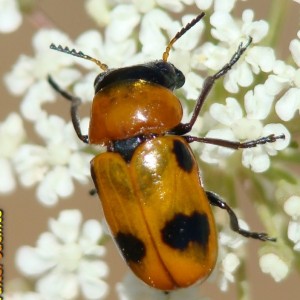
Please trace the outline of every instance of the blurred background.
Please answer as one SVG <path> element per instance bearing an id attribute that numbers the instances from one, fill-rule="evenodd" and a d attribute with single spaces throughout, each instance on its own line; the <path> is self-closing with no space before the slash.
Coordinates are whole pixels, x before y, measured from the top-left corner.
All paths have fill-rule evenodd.
<path id="1" fill-rule="evenodd" d="M 89 185 L 83 186 L 77 185 L 75 194 L 71 197 L 61 201 L 54 207 L 44 207 L 36 200 L 35 189 L 25 189 L 20 186 L 12 194 L 0 196 L 0 207 L 4 212 L 3 230 L 4 234 L 4 287 L 11 280 L 20 276 L 15 267 L 14 258 L 16 250 L 22 245 L 34 245 L 40 233 L 47 230 L 47 221 L 51 217 L 56 219 L 60 210 L 74 208 L 81 210 L 85 219 L 92 218 L 101 219 L 101 210 L 98 198 L 89 195 L 89 190 L 93 187 L 92 180 Z M 294 273 L 286 280 L 278 284 L 269 276 L 262 273 L 259 269 L 257 251 L 259 241 L 251 241 L 246 245 L 249 258 L 246 265 L 251 291 L 251 299 L 269 299 L 276 300 L 289 299 L 293 300 L 299 299 L 300 291 L 300 277 Z M 95 24 L 87 15 L 83 7 L 83 1 L 60 0 L 39 0 L 38 5 L 39 9 L 52 21 L 55 26 L 69 35 L 72 39 L 77 37 L 82 32 L 91 28 L 95 28 Z M 0 50 L 1 56 L 0 71 L 1 77 L 9 71 L 21 53 L 28 55 L 33 55 L 32 44 L 32 37 L 36 30 L 36 25 L 29 16 L 23 20 L 22 26 L 17 31 L 10 34 L 0 34 Z M 300 23 L 299 4 L 286 0 L 252 0 L 239 3 L 239 10 L 249 7 L 255 9 L 255 20 L 267 18 L 271 1 L 286 1 L 290 8 L 282 32 L 278 57 L 285 57 L 288 51 L 288 45 L 290 40 L 295 37 Z M 107 245 L 108 249 L 108 258 L 110 269 L 109 282 L 116 282 L 122 279 L 127 269 L 125 264 L 120 257 L 113 242 L 109 241 Z M 0 84 L 0 91 L 1 99 L 0 120 L 3 121 L 9 112 L 18 110 L 20 99 L 10 95 L 1 79 Z M 261 225 L 256 216 L 255 211 L 246 195 L 242 194 L 239 202 L 244 216 L 251 228 L 261 230 Z M 222 294 L 214 285 L 207 282 L 201 286 L 202 295 L 207 295 L 212 299 L 233 300 L 236 294 L 235 286 L 231 284 L 229 292 Z M 58 111 L 66 116 L 67 121 L 69 117 L 68 106 L 63 102 L 56 102 Z M 108 299 L 117 299 L 113 288 Z M 28 132 L 32 131 L 30 124 L 26 124 Z"/>

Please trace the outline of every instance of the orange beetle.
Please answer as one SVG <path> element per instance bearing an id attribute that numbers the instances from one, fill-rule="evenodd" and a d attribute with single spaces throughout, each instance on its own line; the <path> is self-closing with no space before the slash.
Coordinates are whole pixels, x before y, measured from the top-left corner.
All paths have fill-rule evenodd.
<path id="1" fill-rule="evenodd" d="M 240 228 L 236 216 L 229 206 L 214 193 L 205 191 L 201 183 L 197 163 L 189 144 L 194 141 L 208 143 L 235 149 L 253 147 L 257 145 L 272 142 L 285 136 L 270 135 L 260 139 L 243 143 L 186 135 L 192 128 L 204 102 L 215 81 L 229 71 L 238 60 L 251 42 L 251 37 L 246 45 L 241 44 L 229 63 L 213 76 L 207 77 L 197 101 L 189 123 L 181 123 L 182 109 L 180 102 L 173 92 L 184 84 L 185 78 L 181 71 L 167 61 L 170 49 L 176 40 L 204 17 L 203 12 L 178 32 L 168 45 L 162 59 L 138 65 L 110 70 L 106 65 L 95 59 L 80 52 L 51 44 L 52 49 L 93 61 L 103 70 L 95 80 L 95 94 L 91 110 L 91 118 L 88 136 L 82 134 L 77 111 L 81 101 L 60 88 L 49 75 L 48 80 L 52 87 L 71 102 L 71 115 L 74 127 L 79 138 L 85 143 L 106 145 L 108 151 L 97 155 L 91 162 L 92 177 L 101 201 L 104 213 L 112 235 L 124 259 L 135 274 L 143 281 L 152 287 L 166 291 L 189 286 L 206 278 L 213 270 L 217 257 L 218 248 L 216 227 L 210 205 L 218 206 L 228 212 L 232 229 L 244 236 L 266 241 L 276 241 L 266 234 L 246 231 Z"/>

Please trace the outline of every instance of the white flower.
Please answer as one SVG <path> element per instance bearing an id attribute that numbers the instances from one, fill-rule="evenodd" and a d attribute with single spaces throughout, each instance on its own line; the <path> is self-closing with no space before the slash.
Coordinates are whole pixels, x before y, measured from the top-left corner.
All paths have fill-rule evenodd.
<path id="1" fill-rule="evenodd" d="M 208 10 L 212 5 L 214 2 L 214 11 L 222 11 L 229 12 L 234 8 L 236 1 L 237 0 L 229 0 L 225 1 L 221 0 L 196 0 L 195 3 L 200 10 Z"/>
<path id="2" fill-rule="evenodd" d="M 221 291 L 227 291 L 229 287 L 229 283 L 234 283 L 235 280 L 234 275 L 239 265 L 241 260 L 244 256 L 244 249 L 243 247 L 246 242 L 246 238 L 242 237 L 239 233 L 233 232 L 229 225 L 221 231 L 219 235 L 219 248 L 218 261 L 214 270 L 211 276 L 212 280 L 216 279 L 219 285 Z M 239 218 L 239 226 L 247 231 L 249 229 L 248 225 L 244 221 Z"/>
<path id="3" fill-rule="evenodd" d="M 195 0 L 195 3 L 200 10 L 206 10 L 210 8 L 213 2 L 213 0 Z"/>
<path id="4" fill-rule="evenodd" d="M 240 260 L 236 254 L 232 253 L 228 253 L 222 261 L 221 264 L 221 269 L 223 273 L 223 277 L 221 277 L 220 282 L 220 287 L 221 291 L 227 291 L 228 289 L 228 283 L 234 283 L 234 275 L 233 275 L 240 264 Z"/>
<path id="5" fill-rule="evenodd" d="M 294 244 L 294 250 L 296 251 L 300 251 L 300 197 L 295 195 L 290 197 L 285 201 L 284 205 L 284 209 L 287 214 L 292 218 L 289 222 L 288 229 L 288 237 Z"/>
<path id="6" fill-rule="evenodd" d="M 139 35 L 139 39 L 142 45 L 142 52 L 145 57 L 151 58 L 161 58 L 163 52 L 164 52 L 166 44 L 167 44 L 167 40 L 161 29 L 165 29 L 169 34 L 171 30 L 174 30 L 174 26 L 176 26 L 175 30 L 180 26 L 178 22 L 174 22 L 167 13 L 163 11 L 158 9 L 154 9 L 146 14 L 141 21 L 141 27 Z M 149 44 L 149 40 L 153 42 Z"/>
<path id="7" fill-rule="evenodd" d="M 252 46 L 246 53 L 245 61 L 247 61 L 251 67 L 253 72 L 253 73 L 257 74 L 261 71 L 266 72 L 271 72 L 275 63 L 275 54 L 273 49 L 269 47 L 257 46 Z"/>
<path id="8" fill-rule="evenodd" d="M 49 47 L 51 43 L 66 45 L 72 46 L 70 39 L 64 34 L 56 30 L 42 29 L 35 34 L 33 41 L 33 46 L 35 54 L 34 58 L 23 55 L 20 56 L 17 62 L 13 67 L 12 71 L 5 76 L 4 80 L 10 92 L 15 95 L 25 95 L 21 107 L 21 112 L 28 120 L 35 121 L 44 118 L 47 113 L 41 109 L 41 105 L 45 102 L 54 101 L 55 97 L 55 93 L 46 80 L 47 76 L 50 74 L 55 78 L 59 78 L 63 88 L 69 85 L 80 77 L 80 72 L 69 68 L 73 62 L 74 58 L 70 55 L 62 55 L 62 54 L 52 50 Z"/>
<path id="9" fill-rule="evenodd" d="M 182 11 L 185 7 L 185 6 L 193 4 L 193 0 L 155 0 L 141 1 L 137 0 L 127 1 L 120 2 L 120 1 L 111 1 L 103 0 L 105 1 L 90 0 L 86 0 L 85 3 L 85 7 L 87 12 L 96 23 L 101 26 L 109 26 L 110 22 L 113 21 L 119 22 L 120 19 L 119 16 L 115 15 L 116 11 L 120 10 L 122 6 L 131 6 L 131 8 L 136 10 L 139 14 L 146 13 L 158 6 L 168 11 L 178 13 Z M 127 18 L 131 18 L 134 16 L 128 11 L 124 12 L 124 16 Z M 118 27 L 118 30 L 125 30 L 129 29 L 128 24 L 122 24 L 125 26 Z M 122 38 L 122 34 L 119 34 L 119 38 Z M 126 3 L 130 3 L 130 5 L 126 5 Z M 120 5 L 116 5 L 117 2 Z"/>
<path id="10" fill-rule="evenodd" d="M 106 30 L 106 34 L 109 39 L 113 41 L 119 43 L 117 42 L 123 41 L 129 38 L 137 24 L 139 23 L 140 17 L 136 9 L 133 5 L 127 5 L 123 4 L 125 5 L 120 5 L 116 6 L 114 10 L 111 13 L 111 19 L 109 24 Z"/>
<path id="11" fill-rule="evenodd" d="M 250 36 L 253 38 L 253 42 L 256 43 L 262 40 L 263 37 L 265 37 L 268 31 L 268 23 L 262 20 L 258 21 L 253 21 L 254 17 L 254 11 L 249 9 L 243 12 L 242 19 L 243 24 L 239 24 L 228 12 L 224 11 L 215 11 L 212 15 L 210 19 L 211 23 L 214 28 L 212 30 L 212 35 L 219 40 L 224 42 L 230 45 L 230 43 L 236 43 L 236 41 L 242 37 L 246 37 Z"/>
<path id="12" fill-rule="evenodd" d="M 282 281 L 287 275 L 289 271 L 288 265 L 287 264 L 282 258 L 277 255 L 273 253 L 266 253 L 261 256 L 259 262 L 260 267 L 263 273 L 267 273 L 271 275 L 276 282 Z"/>
<path id="13" fill-rule="evenodd" d="M 238 0 L 229 0 L 225 1 L 221 0 L 215 0 L 214 3 L 214 10 L 217 11 L 223 11 L 230 12 L 234 8 L 237 1 Z"/>
<path id="14" fill-rule="evenodd" d="M 23 246 L 17 250 L 16 261 L 17 265 L 24 274 L 37 278 L 36 289 L 41 295 L 46 295 L 52 299 L 73 299 L 78 296 L 80 290 L 87 299 L 103 299 L 107 294 L 108 290 L 108 286 L 103 279 L 108 275 L 108 266 L 100 259 L 105 253 L 105 248 L 98 243 L 104 235 L 100 223 L 95 220 L 88 220 L 82 225 L 82 218 L 81 213 L 77 210 L 66 210 L 61 212 L 57 220 L 50 219 L 49 224 L 50 231 L 42 233 L 37 242 L 37 247 Z"/>
<path id="15" fill-rule="evenodd" d="M 14 0 L 0 0 L 0 33 L 9 33 L 19 28 L 22 22 L 22 15 L 18 7 L 18 1 Z"/>
<path id="16" fill-rule="evenodd" d="M 200 70 L 206 70 L 207 68 L 213 70 L 219 70 L 229 59 L 228 54 L 228 50 L 224 47 L 219 46 L 214 44 L 210 42 L 205 42 L 205 43 L 195 50 L 191 59 L 192 61 L 191 63 L 193 68 Z"/>
<path id="17" fill-rule="evenodd" d="M 244 166 L 250 168 L 255 172 L 264 172 L 269 168 L 270 164 L 270 156 L 276 155 L 278 151 L 285 149 L 289 144 L 291 136 L 289 132 L 284 125 L 280 124 L 268 124 L 262 129 L 261 136 L 264 137 L 273 134 L 278 137 L 284 133 L 285 139 L 279 139 L 272 143 L 268 143 L 264 145 L 259 145 L 253 148 L 248 148 L 243 150 L 243 155 L 242 162 Z"/>
<path id="18" fill-rule="evenodd" d="M 195 15 L 185 15 L 182 19 L 182 25 L 177 21 L 173 21 L 167 13 L 159 9 L 155 9 L 148 13 L 143 18 L 139 38 L 143 46 L 142 51 L 145 56 L 154 59 L 158 59 L 162 57 L 162 54 L 165 50 L 167 44 L 174 35 L 185 25 L 197 16 Z M 195 48 L 198 43 L 204 28 L 204 22 L 200 21 L 174 44 L 174 46 L 170 52 L 170 61 L 174 60 L 175 66 L 185 73 L 189 70 L 190 58 L 190 52 Z M 166 37 L 163 31 L 167 32 L 169 38 Z M 149 43 L 149 40 L 156 42 L 154 43 Z M 179 59 L 178 54 L 182 57 Z"/>
<path id="19" fill-rule="evenodd" d="M 13 191 L 16 185 L 13 168 L 11 160 L 15 155 L 18 149 L 25 139 L 26 135 L 21 117 L 16 113 L 9 114 L 4 122 L 0 124 L 0 139 L 1 143 L 0 152 L 0 193 L 7 193 Z"/>
<path id="20" fill-rule="evenodd" d="M 184 5 L 191 5 L 193 2 L 193 0 L 155 0 L 159 6 L 172 12 L 176 12 L 176 13 L 180 12 L 184 9 Z"/>
<path id="21" fill-rule="evenodd" d="M 242 17 L 242 23 L 231 16 L 228 10 L 216 10 L 212 15 L 210 19 L 211 24 L 213 27 L 211 31 L 213 36 L 222 42 L 214 51 L 215 57 L 211 50 L 214 46 L 209 47 L 205 44 L 198 50 L 202 52 L 202 63 L 208 67 L 214 67 L 215 72 L 220 69 L 229 61 L 241 42 L 246 43 L 249 36 L 253 37 L 253 43 L 257 43 L 262 40 L 268 31 L 268 25 L 266 21 L 253 21 L 254 17 L 254 14 L 252 10 L 244 10 Z M 253 81 L 252 71 L 257 74 L 261 68 L 262 71 L 271 71 L 275 60 L 272 48 L 254 46 L 254 47 L 248 49 L 245 54 L 245 59 L 241 60 L 233 66 L 232 70 L 225 75 L 224 82 L 224 87 L 230 92 L 238 93 L 239 87 L 237 86 L 248 87 Z M 215 63 L 211 63 L 212 59 Z"/>
<path id="22" fill-rule="evenodd" d="M 124 65 L 130 64 L 132 57 L 136 52 L 136 41 L 128 35 L 132 35 L 133 30 L 127 30 L 129 25 L 131 29 L 138 20 L 138 16 L 135 14 L 130 18 L 124 18 L 118 21 L 125 23 L 121 27 L 125 27 L 123 32 L 126 38 L 118 36 L 118 31 L 116 31 L 116 25 L 117 21 L 113 22 L 106 27 L 104 37 L 96 30 L 89 30 L 81 34 L 74 42 L 74 47 L 79 51 L 81 51 L 97 59 L 106 64 L 111 68 L 118 68 Z M 88 70 L 92 70 L 98 74 L 103 71 L 95 64 L 84 59 L 76 58 L 75 60 L 77 64 L 79 64 Z M 129 14 L 131 6 L 124 6 L 123 10 Z M 93 85 L 94 77 L 90 84 L 91 88 Z M 125 13 L 122 10 L 118 13 Z M 118 16 L 117 12 L 115 17 Z"/>
<path id="23" fill-rule="evenodd" d="M 277 103 L 276 106 L 276 111 L 278 115 L 283 121 L 287 121 L 291 120 L 294 116 L 297 110 L 300 111 L 300 89 L 298 88 L 290 88 L 280 99 Z"/>
<path id="24" fill-rule="evenodd" d="M 274 71 L 275 75 L 270 78 L 270 86 L 275 86 L 274 81 L 278 83 L 275 92 L 279 93 L 286 90 L 284 94 L 280 98 L 276 104 L 275 108 L 278 115 L 283 121 L 288 121 L 292 119 L 297 111 L 300 112 L 300 36 L 300 30 L 298 33 L 298 38 L 291 41 L 289 48 L 295 63 L 298 68 L 296 69 L 291 66 L 286 65 L 284 62 L 278 62 L 277 67 Z"/>
<path id="25" fill-rule="evenodd" d="M 240 141 L 244 142 L 253 140 L 273 134 L 277 136 L 284 134 L 286 138 L 278 140 L 273 143 L 269 143 L 262 145 L 257 145 L 256 147 L 243 149 L 242 163 L 245 167 L 250 168 L 255 172 L 262 172 L 268 169 L 270 165 L 269 155 L 273 156 L 277 154 L 277 151 L 282 150 L 288 146 L 290 139 L 290 135 L 287 129 L 281 124 L 268 124 L 264 126 L 261 121 L 268 116 L 271 106 L 273 98 L 266 93 L 264 86 L 260 85 L 255 87 L 254 91 L 249 91 L 245 96 L 245 107 L 247 115 L 243 117 L 242 109 L 235 98 L 226 98 L 226 105 L 215 103 L 210 106 L 210 113 L 213 118 L 222 125 L 222 128 L 212 129 L 207 133 L 206 137 L 224 139 L 232 141 Z M 201 155 L 201 159 L 209 163 L 217 163 L 221 164 L 222 159 L 232 154 L 234 150 L 219 146 L 206 144 Z"/>
<path id="26" fill-rule="evenodd" d="M 100 26 L 104 26 L 108 24 L 110 19 L 110 11 L 108 3 L 108 1 L 104 0 L 103 1 L 93 0 L 86 0 L 84 4 L 87 14 Z"/>
<path id="27" fill-rule="evenodd" d="M 151 10 L 155 7 L 156 3 L 155 4 L 156 0 L 141 1 L 139 0 L 132 0 L 131 2 L 135 5 L 136 9 L 141 13 L 145 13 Z"/>
<path id="28" fill-rule="evenodd" d="M 167 294 L 164 292 L 150 287 L 143 283 L 135 277 L 132 273 L 128 273 L 124 278 L 122 282 L 120 282 L 116 285 L 116 289 L 118 294 L 118 300 L 141 300 L 139 299 L 147 300 L 180 300 L 184 299 L 195 300 L 209 300 L 206 298 L 202 298 L 199 293 L 200 289 L 198 284 L 188 288 L 184 288 L 173 291 L 168 292 Z"/>
<path id="29" fill-rule="evenodd" d="M 40 120 L 36 123 L 36 129 L 39 135 L 43 138 L 47 146 L 40 146 L 32 144 L 25 144 L 20 147 L 14 157 L 14 165 L 21 182 L 25 186 L 31 186 L 38 183 L 37 194 L 38 199 L 44 204 L 48 205 L 52 205 L 57 203 L 59 197 L 66 197 L 72 194 L 74 190 L 74 185 L 72 179 L 76 179 L 82 183 L 88 182 L 89 174 L 89 162 L 92 158 L 91 154 L 81 152 L 83 144 L 78 138 L 75 133 L 72 123 L 65 124 L 64 120 L 57 116 L 49 116 L 51 117 Z M 84 125 L 84 121 L 80 124 Z"/>

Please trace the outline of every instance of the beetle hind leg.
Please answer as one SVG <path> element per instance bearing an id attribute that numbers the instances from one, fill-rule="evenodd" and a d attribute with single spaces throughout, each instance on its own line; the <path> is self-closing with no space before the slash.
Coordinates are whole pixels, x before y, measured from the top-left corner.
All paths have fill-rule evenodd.
<path id="1" fill-rule="evenodd" d="M 211 204 L 212 205 L 217 206 L 222 209 L 225 209 L 229 215 L 230 219 L 230 225 L 232 230 L 240 234 L 245 237 L 250 238 L 257 239 L 263 241 L 270 241 L 275 242 L 276 238 L 269 237 L 268 234 L 264 233 L 253 232 L 240 228 L 237 217 L 233 210 L 231 209 L 229 205 L 224 202 L 219 196 L 212 192 L 206 190 L 206 194 Z"/>
<path id="2" fill-rule="evenodd" d="M 52 88 L 57 91 L 60 95 L 66 99 L 71 102 L 71 111 L 70 109 L 72 122 L 77 135 L 81 141 L 82 140 L 85 143 L 89 143 L 89 140 L 87 135 L 83 135 L 81 131 L 80 123 L 80 119 L 78 113 L 78 109 L 81 104 L 81 99 L 69 93 L 61 88 L 53 79 L 49 74 L 48 77 L 48 81 Z"/>

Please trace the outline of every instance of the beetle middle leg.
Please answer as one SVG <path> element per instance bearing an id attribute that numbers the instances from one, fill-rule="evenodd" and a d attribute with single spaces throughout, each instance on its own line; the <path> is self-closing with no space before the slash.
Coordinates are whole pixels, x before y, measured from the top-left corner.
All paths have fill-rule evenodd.
<path id="1" fill-rule="evenodd" d="M 268 234 L 264 233 L 253 232 L 240 228 L 237 217 L 233 210 L 231 209 L 229 205 L 224 202 L 218 195 L 212 192 L 206 190 L 206 194 L 211 204 L 212 205 L 217 206 L 222 209 L 226 210 L 230 218 L 230 225 L 232 230 L 240 234 L 245 237 L 250 238 L 257 239 L 263 241 L 270 241 L 275 242 L 276 238 L 269 237 Z"/>
<path id="2" fill-rule="evenodd" d="M 80 119 L 78 113 L 78 108 L 81 104 L 81 99 L 75 96 L 74 96 L 67 92 L 62 89 L 53 79 L 49 74 L 47 80 L 52 87 L 52 88 L 57 91 L 60 95 L 66 99 L 71 102 L 71 117 L 73 125 L 77 135 L 81 141 L 82 140 L 85 143 L 89 143 L 88 139 L 88 135 L 83 135 L 81 131 L 80 124 Z"/>
<path id="3" fill-rule="evenodd" d="M 259 139 L 247 141 L 245 142 L 238 142 L 225 140 L 221 139 L 204 137 L 186 136 L 182 136 L 185 138 L 188 143 L 195 142 L 200 142 L 229 148 L 234 149 L 240 149 L 256 147 L 258 145 L 260 145 L 268 143 L 272 143 L 279 139 L 285 139 L 285 135 L 283 134 L 276 136 L 273 134 L 267 135 L 269 136 L 259 138 Z"/>

